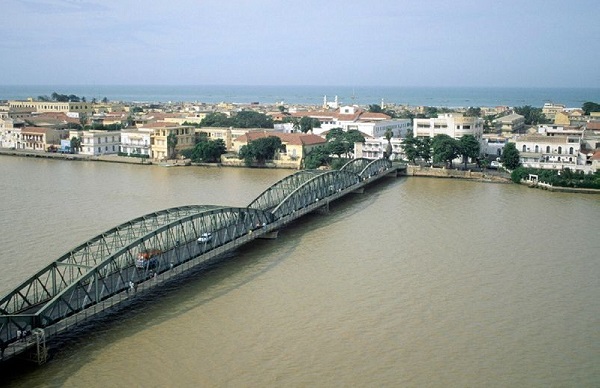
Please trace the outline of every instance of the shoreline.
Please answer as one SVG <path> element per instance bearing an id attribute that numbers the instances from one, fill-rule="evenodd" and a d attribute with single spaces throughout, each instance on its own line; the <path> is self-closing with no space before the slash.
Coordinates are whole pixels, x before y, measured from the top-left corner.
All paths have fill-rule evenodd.
<path id="1" fill-rule="evenodd" d="M 72 161 L 85 161 L 141 165 L 165 167 L 178 167 L 197 166 L 220 167 L 235 167 L 216 163 L 210 163 L 194 164 L 188 161 L 174 160 L 167 161 L 163 163 L 157 163 L 144 159 L 114 155 L 94 156 L 75 154 L 67 154 L 17 150 L 5 149 L 0 148 L 0 155 L 20 157 L 25 157 L 54 159 Z M 509 184 L 514 183 L 509 176 L 504 175 L 487 171 L 480 172 L 468 170 L 460 170 L 441 168 L 407 165 L 407 170 L 404 176 L 411 177 L 427 177 L 451 179 L 457 179 L 487 183 L 492 183 Z M 545 185 L 532 185 L 528 183 L 521 183 L 532 188 L 536 188 L 553 192 L 558 192 L 580 194 L 600 194 L 600 190 L 564 187 L 557 187 Z"/>

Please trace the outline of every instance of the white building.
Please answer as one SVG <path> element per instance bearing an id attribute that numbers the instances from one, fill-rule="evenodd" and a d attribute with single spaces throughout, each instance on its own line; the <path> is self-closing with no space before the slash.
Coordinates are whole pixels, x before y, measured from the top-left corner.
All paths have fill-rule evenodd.
<path id="1" fill-rule="evenodd" d="M 121 131 L 84 130 L 82 131 L 70 131 L 69 138 L 76 137 L 81 138 L 81 149 L 79 153 L 83 155 L 98 156 L 118 153 L 120 149 L 121 139 Z"/>
<path id="2" fill-rule="evenodd" d="M 465 116 L 461 113 L 447 113 L 441 115 L 437 118 L 426 118 L 420 119 L 416 117 L 413 121 L 413 133 L 415 137 L 434 137 L 440 134 L 445 134 L 453 138 L 458 139 L 465 135 L 472 135 L 481 142 L 483 131 L 484 120 L 480 118 L 476 117 Z"/>
<path id="3" fill-rule="evenodd" d="M 484 134 L 482 140 L 482 145 L 483 145 L 481 149 L 484 156 L 489 158 L 494 159 L 501 156 L 503 151 L 504 147 L 509 140 L 509 138 L 498 135 L 488 135 Z"/>
<path id="4" fill-rule="evenodd" d="M 582 165 L 580 162 L 581 138 L 575 135 L 561 135 L 549 136 L 542 134 L 533 134 L 519 137 L 513 140 L 520 154 L 521 162 L 524 167 L 548 169 L 559 169 L 569 168 L 575 170 L 582 170 L 587 171 L 589 166 Z"/>
<path id="5" fill-rule="evenodd" d="M 127 129 L 121 130 L 120 152 L 129 155 L 144 155 L 151 158 L 151 138 L 153 131 L 151 130 L 133 128 L 131 129 Z"/>
<path id="6" fill-rule="evenodd" d="M 7 118 L 0 121 L 0 148 L 18 148 L 21 140 L 21 128 L 24 127 L 24 122 L 13 119 Z"/>
<path id="7" fill-rule="evenodd" d="M 388 140 L 384 137 L 374 138 L 370 137 L 366 137 L 364 143 L 355 143 L 354 148 L 354 157 L 357 158 L 378 159 L 383 158 L 388 146 Z M 391 138 L 390 142 L 392 146 L 392 154 L 388 156 L 390 160 L 400 160 L 404 159 L 403 147 L 401 138 Z"/>
<path id="8" fill-rule="evenodd" d="M 400 137 L 405 136 L 407 132 L 412 130 L 412 123 L 410 119 L 392 119 L 387 115 L 383 113 L 376 113 L 368 112 L 356 106 L 345 105 L 334 111 L 297 112 L 293 114 L 294 117 L 299 118 L 306 116 L 319 120 L 321 127 L 312 129 L 314 134 L 320 135 L 334 128 L 341 128 L 345 131 L 353 130 L 357 130 L 367 136 L 375 138 L 385 136 L 386 131 L 391 130 L 394 137 Z"/>

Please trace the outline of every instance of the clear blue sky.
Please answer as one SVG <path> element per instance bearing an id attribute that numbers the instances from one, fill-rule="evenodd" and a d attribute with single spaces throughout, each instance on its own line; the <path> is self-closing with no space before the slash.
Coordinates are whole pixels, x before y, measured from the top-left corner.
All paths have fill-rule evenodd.
<path id="1" fill-rule="evenodd" d="M 424 0 L 420 1 L 396 0 L 363 1 L 357 0 L 169 0 L 4 0 L 0 7 L 0 84 L 93 84 L 184 84 L 457 86 L 600 87 L 600 0 Z"/>

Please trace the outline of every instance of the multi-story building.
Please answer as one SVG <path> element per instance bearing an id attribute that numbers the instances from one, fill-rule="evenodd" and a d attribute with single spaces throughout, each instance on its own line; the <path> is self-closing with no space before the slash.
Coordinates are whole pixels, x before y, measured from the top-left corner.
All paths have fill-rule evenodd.
<path id="1" fill-rule="evenodd" d="M 21 128 L 20 140 L 16 145 L 16 149 L 36 151 L 46 151 L 52 146 L 58 148 L 60 145 L 60 131 L 52 128 L 28 127 Z"/>
<path id="2" fill-rule="evenodd" d="M 518 133 L 525 129 L 525 120 L 524 116 L 514 113 L 508 115 L 500 117 L 492 121 L 498 133 Z"/>
<path id="3" fill-rule="evenodd" d="M 6 118 L 0 121 L 0 148 L 12 148 L 16 149 L 20 145 L 21 139 L 21 129 L 25 126 L 25 122 L 17 119 Z"/>
<path id="4" fill-rule="evenodd" d="M 204 127 L 200 129 L 196 129 L 196 134 L 205 133 L 210 140 L 214 140 L 221 139 L 225 144 L 227 151 L 234 151 L 234 144 L 237 138 L 244 135 L 249 132 L 262 131 L 263 133 L 266 129 L 256 128 L 244 128 L 222 127 Z M 272 130 L 267 130 L 267 132 L 272 132 Z"/>
<path id="5" fill-rule="evenodd" d="M 143 127 L 139 127 L 140 130 L 152 130 L 151 141 L 151 158 L 155 160 L 162 161 L 173 159 L 184 149 L 194 148 L 195 144 L 195 128 L 191 126 L 178 125 L 175 123 L 159 122 L 147 123 Z M 174 136 L 175 142 L 174 148 L 170 144 L 170 136 Z"/>
<path id="6" fill-rule="evenodd" d="M 501 156 L 505 145 L 508 141 L 510 139 L 501 135 L 491 134 L 484 134 L 482 140 L 482 154 L 486 157 L 492 159 L 497 158 Z"/>
<path id="7" fill-rule="evenodd" d="M 385 156 L 392 160 L 400 160 L 404 159 L 404 155 L 402 141 L 404 139 L 398 138 L 391 138 L 390 143 L 392 147 L 392 155 L 385 155 L 388 147 L 388 140 L 384 137 L 377 138 L 365 137 L 365 143 L 354 143 L 354 157 L 356 158 L 379 159 Z"/>
<path id="8" fill-rule="evenodd" d="M 542 108 L 542 112 L 545 116 L 549 120 L 553 121 L 557 113 L 561 112 L 566 109 L 566 106 L 562 104 L 556 104 L 552 103 L 548 102 L 550 103 L 545 103 L 543 107 Z"/>
<path id="9" fill-rule="evenodd" d="M 300 168 L 305 157 L 311 150 L 317 147 L 322 146 L 327 142 L 324 138 L 314 134 L 294 133 L 287 133 L 263 131 L 248 132 L 244 135 L 237 138 L 234 142 L 234 151 L 238 153 L 241 147 L 256 139 L 263 138 L 270 136 L 275 136 L 281 139 L 282 148 L 276 156 L 274 163 L 282 167 Z"/>
<path id="10" fill-rule="evenodd" d="M 120 151 L 121 137 L 120 131 L 90 130 L 72 130 L 69 134 L 69 138 L 78 137 L 81 142 L 81 148 L 79 153 L 84 155 L 97 156 L 103 155 L 116 154 Z"/>
<path id="11" fill-rule="evenodd" d="M 129 129 L 122 129 L 120 133 L 121 137 L 120 152 L 128 155 L 143 156 L 150 158 L 151 156 L 151 146 L 153 130 L 149 129 L 127 128 Z"/>
<path id="12" fill-rule="evenodd" d="M 412 130 L 412 123 L 410 119 L 391 119 L 391 117 L 383 113 L 378 113 L 368 112 L 356 106 L 345 105 L 340 107 L 337 111 L 328 111 L 296 112 L 291 115 L 298 119 L 304 116 L 319 119 L 321 127 L 313 129 L 313 133 L 319 135 L 334 128 L 341 128 L 345 131 L 352 130 L 357 130 L 367 136 L 376 138 L 384 136 L 387 131 L 392 131 L 393 137 L 400 137 L 405 136 L 407 132 Z"/>
<path id="13" fill-rule="evenodd" d="M 66 113 L 70 112 L 90 114 L 94 111 L 94 106 L 92 103 L 84 102 L 66 102 L 44 101 L 38 101 L 28 100 L 24 101 L 20 100 L 8 100 L 9 109 L 24 110 L 31 112 L 62 112 Z"/>
<path id="14" fill-rule="evenodd" d="M 415 137 L 434 137 L 440 134 L 445 134 L 453 138 L 458 139 L 465 135 L 472 135 L 481 142 L 483 131 L 484 120 L 477 117 L 465 116 L 461 113 L 445 113 L 436 118 L 415 118 L 413 121 L 413 133 Z"/>
<path id="15" fill-rule="evenodd" d="M 583 128 L 567 127 L 543 124 L 538 126 L 538 130 L 536 134 L 532 134 L 519 137 L 514 140 L 517 149 L 520 153 L 521 163 L 526 167 L 554 169 L 562 169 L 566 167 L 573 169 L 585 169 L 585 161 L 581 162 L 581 148 L 583 132 Z"/>

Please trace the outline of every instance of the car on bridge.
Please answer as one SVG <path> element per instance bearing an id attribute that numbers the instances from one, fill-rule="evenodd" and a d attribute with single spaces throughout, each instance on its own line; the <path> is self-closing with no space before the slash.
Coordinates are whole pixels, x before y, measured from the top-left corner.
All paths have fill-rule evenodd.
<path id="1" fill-rule="evenodd" d="M 198 243 L 206 243 L 212 240 L 212 234 L 208 232 L 204 233 L 202 233 L 202 234 L 197 240 Z"/>
<path id="2" fill-rule="evenodd" d="M 153 249 L 148 249 L 139 253 L 138 253 L 136 261 L 136 267 L 142 269 L 146 269 L 153 268 L 157 266 L 159 257 L 162 252 L 160 249 L 151 248 Z"/>

